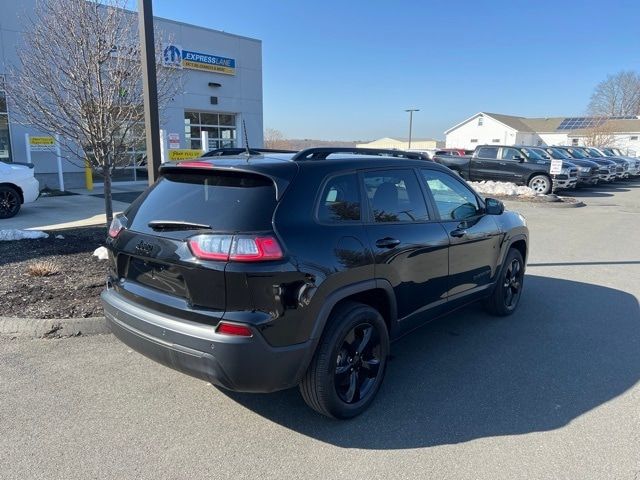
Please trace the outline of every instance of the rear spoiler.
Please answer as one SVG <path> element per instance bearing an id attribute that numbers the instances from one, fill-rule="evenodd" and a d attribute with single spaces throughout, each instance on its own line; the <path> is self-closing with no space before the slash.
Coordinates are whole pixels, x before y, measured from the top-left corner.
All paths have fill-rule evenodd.
<path id="1" fill-rule="evenodd" d="M 217 171 L 231 172 L 240 174 L 244 173 L 248 174 L 259 175 L 269 178 L 274 184 L 276 188 L 276 199 L 280 200 L 284 192 L 297 172 L 298 169 L 294 162 L 283 162 L 279 164 L 272 163 L 267 165 L 256 163 L 234 163 L 224 164 L 214 163 L 210 157 L 205 159 L 177 162 L 169 162 L 161 164 L 159 171 L 160 174 L 171 173 L 176 173 L 213 174 Z M 227 159 L 221 160 L 219 161 L 228 161 Z"/>

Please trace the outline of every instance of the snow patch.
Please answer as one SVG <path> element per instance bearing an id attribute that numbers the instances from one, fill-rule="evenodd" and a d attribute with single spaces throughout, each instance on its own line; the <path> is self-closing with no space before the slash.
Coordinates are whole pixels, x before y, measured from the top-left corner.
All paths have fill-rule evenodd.
<path id="1" fill-rule="evenodd" d="M 57 235 L 56 234 L 55 239 L 63 239 L 66 238 L 62 235 Z"/>
<path id="2" fill-rule="evenodd" d="M 98 247 L 93 253 L 93 256 L 97 257 L 99 261 L 100 260 L 107 260 L 108 258 L 108 251 L 104 246 L 100 246 L 102 247 Z"/>
<path id="3" fill-rule="evenodd" d="M 32 230 L 6 229 L 2 229 L 4 230 L 0 230 L 0 241 L 9 241 L 29 239 L 48 238 L 49 236 L 48 234 L 42 231 Z"/>
<path id="4" fill-rule="evenodd" d="M 515 196 L 532 197 L 536 196 L 536 192 L 528 186 L 519 186 L 513 183 L 509 182 L 483 181 L 478 182 L 466 182 L 480 194 L 484 195 L 509 196 Z"/>

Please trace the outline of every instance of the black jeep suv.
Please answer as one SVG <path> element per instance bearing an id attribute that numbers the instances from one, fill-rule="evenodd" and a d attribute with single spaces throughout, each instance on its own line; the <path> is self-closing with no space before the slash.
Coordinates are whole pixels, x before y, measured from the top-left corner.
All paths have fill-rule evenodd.
<path id="1" fill-rule="evenodd" d="M 248 392 L 270 392 L 298 385 L 307 405 L 327 416 L 346 418 L 360 414 L 371 402 L 381 386 L 392 340 L 428 321 L 472 301 L 483 300 L 490 312 L 501 316 L 513 313 L 521 296 L 528 245 L 528 230 L 521 215 L 507 211 L 499 200 L 483 199 L 450 169 L 407 152 L 315 148 L 293 154 L 263 153 L 205 158 L 162 166 L 160 179 L 112 222 L 107 242 L 111 271 L 102 297 L 106 316 L 115 335 L 130 347 L 159 362 L 227 389 Z"/>

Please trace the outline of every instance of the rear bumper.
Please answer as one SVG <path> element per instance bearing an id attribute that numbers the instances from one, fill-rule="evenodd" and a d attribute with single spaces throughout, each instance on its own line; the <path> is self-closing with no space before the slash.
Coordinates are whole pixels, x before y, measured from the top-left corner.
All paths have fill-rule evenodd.
<path id="1" fill-rule="evenodd" d="M 234 391 L 251 392 L 270 392 L 289 388 L 298 384 L 303 374 L 311 342 L 284 347 L 271 347 L 255 328 L 252 337 L 237 337 L 217 334 L 213 326 L 195 323 L 158 313 L 130 301 L 111 289 L 106 289 L 101 295 L 106 318 L 114 335 L 131 348 L 160 363 L 182 372 Z"/>
<path id="2" fill-rule="evenodd" d="M 40 194 L 39 187 L 39 181 L 32 177 L 20 183 L 24 199 L 24 204 L 34 202 L 38 198 Z"/>

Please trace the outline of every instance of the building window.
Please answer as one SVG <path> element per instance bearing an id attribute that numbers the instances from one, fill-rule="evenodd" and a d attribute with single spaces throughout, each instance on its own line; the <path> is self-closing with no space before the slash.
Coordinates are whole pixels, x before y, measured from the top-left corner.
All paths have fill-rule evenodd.
<path id="1" fill-rule="evenodd" d="M 470 143 L 478 143 L 478 139 L 470 139 Z"/>
<path id="2" fill-rule="evenodd" d="M 630 139 L 632 141 L 637 141 L 639 137 L 637 136 L 631 136 Z"/>
<path id="3" fill-rule="evenodd" d="M 232 114 L 195 112 L 191 111 L 185 111 L 185 137 L 187 148 L 196 149 L 201 149 L 201 132 L 208 131 L 208 146 L 207 150 L 212 150 L 218 148 L 232 148 L 236 146 L 236 116 Z"/>
<path id="4" fill-rule="evenodd" d="M 478 118 L 478 126 L 483 126 L 483 117 L 481 116 L 479 117 Z"/>
<path id="5" fill-rule="evenodd" d="M 0 161 L 11 161 L 11 149 L 7 101 L 4 89 L 4 76 L 0 74 Z"/>
<path id="6" fill-rule="evenodd" d="M 492 143 L 500 143 L 500 139 L 492 139 Z"/>
<path id="7" fill-rule="evenodd" d="M 577 138 L 573 138 L 572 141 L 572 146 L 578 146 L 579 144 L 579 139 Z"/>

